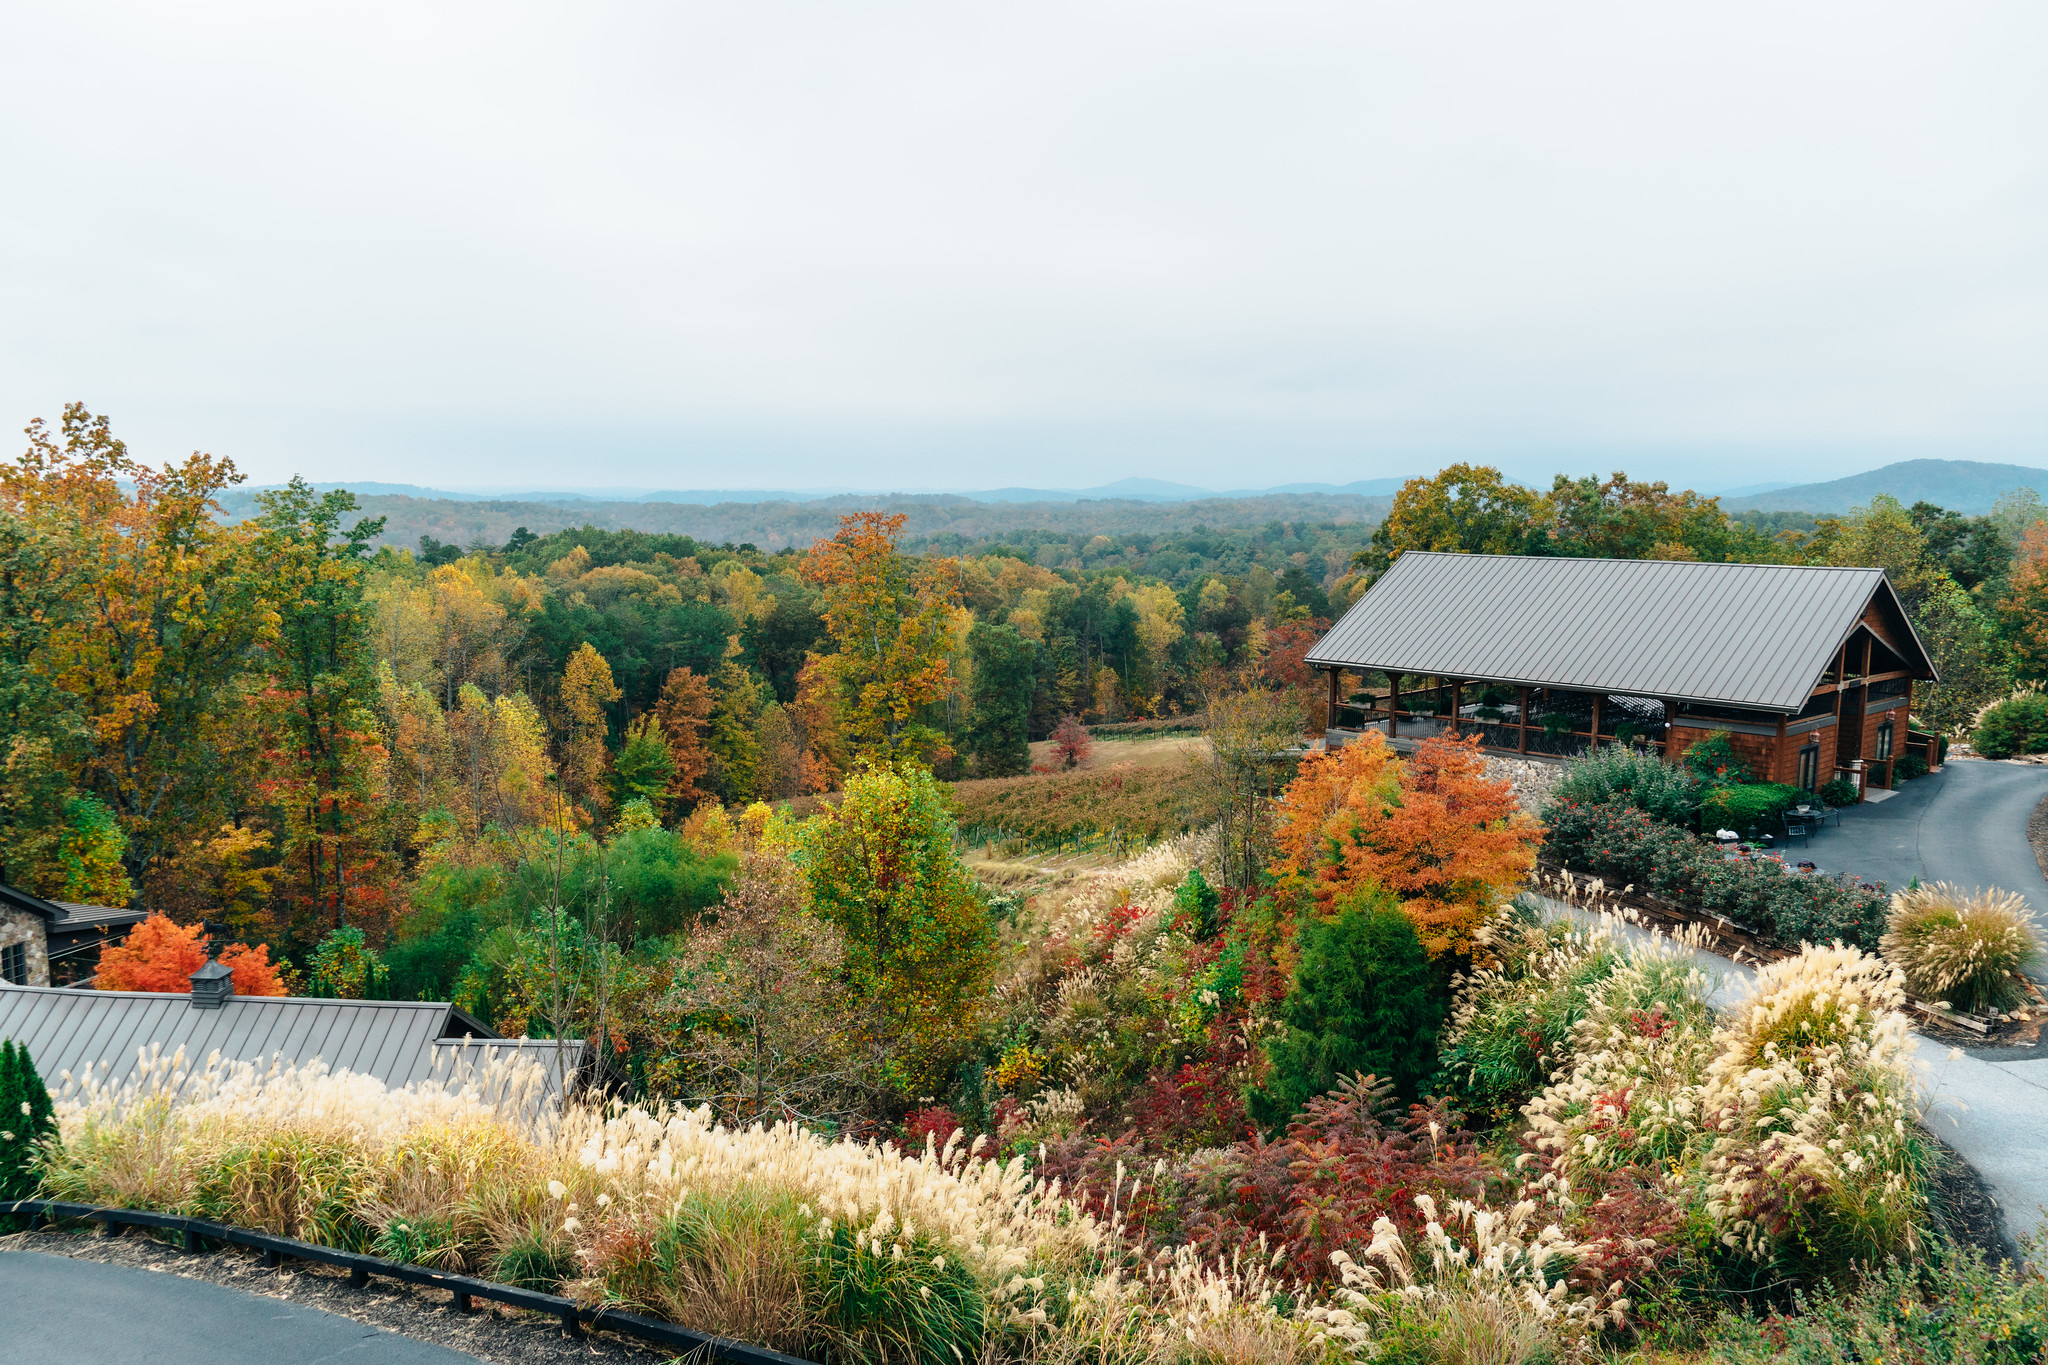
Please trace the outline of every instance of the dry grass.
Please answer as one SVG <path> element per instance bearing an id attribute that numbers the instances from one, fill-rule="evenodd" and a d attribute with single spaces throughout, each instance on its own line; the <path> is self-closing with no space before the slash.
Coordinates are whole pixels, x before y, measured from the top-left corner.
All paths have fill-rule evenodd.
<path id="1" fill-rule="evenodd" d="M 970 842 L 993 843 L 1013 854 L 1027 849 L 1110 841 L 1132 849 L 1203 826 L 1213 820 L 1213 792 L 1207 769 L 1189 762 L 1169 766 L 1143 767 L 1116 764 L 1064 773 L 967 781 L 953 785 L 959 828 Z"/>
<path id="2" fill-rule="evenodd" d="M 2034 916 L 2020 895 L 1995 889 L 1967 893 L 1948 883 L 1934 883 L 1894 894 L 1881 947 L 1884 957 L 1903 971 L 1908 988 L 1921 1000 L 1947 1002 L 1952 1008 L 1974 1012 L 1990 1008 L 2010 1009 L 2025 997 L 2015 972 L 2042 950 Z"/>

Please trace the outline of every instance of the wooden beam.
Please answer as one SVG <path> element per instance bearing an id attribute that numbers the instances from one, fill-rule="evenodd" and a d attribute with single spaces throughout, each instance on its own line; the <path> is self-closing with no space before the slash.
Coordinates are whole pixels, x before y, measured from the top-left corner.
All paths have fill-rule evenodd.
<path id="1" fill-rule="evenodd" d="M 1328 669 L 1328 703 L 1326 717 L 1326 728 L 1335 728 L 1339 696 L 1341 669 L 1333 666 Z"/>
<path id="2" fill-rule="evenodd" d="M 1592 698 L 1589 750 L 1597 749 L 1600 737 L 1602 704 L 1605 694 L 1593 693 Z"/>
<path id="3" fill-rule="evenodd" d="M 1450 721 L 1450 731 L 1455 736 L 1461 733 L 1462 680 L 1453 680 L 1451 684 Z"/>
<path id="4" fill-rule="evenodd" d="M 1400 674 L 1390 671 L 1386 675 L 1389 681 L 1388 736 L 1390 740 L 1398 736 L 1398 718 L 1400 697 L 1399 682 Z"/>
<path id="5" fill-rule="evenodd" d="M 1526 754 L 1528 750 L 1529 712 L 1531 692 L 1529 687 L 1524 686 L 1520 690 L 1520 705 L 1518 714 L 1519 726 L 1519 735 L 1518 752 Z"/>

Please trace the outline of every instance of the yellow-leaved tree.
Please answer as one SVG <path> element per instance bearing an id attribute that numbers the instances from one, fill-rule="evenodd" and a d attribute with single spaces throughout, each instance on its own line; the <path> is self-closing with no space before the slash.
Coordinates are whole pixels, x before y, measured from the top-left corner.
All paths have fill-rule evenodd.
<path id="1" fill-rule="evenodd" d="M 562 746 L 561 774 L 570 794 L 594 818 L 602 818 L 610 807 L 609 761 L 606 708 L 622 698 L 607 661 L 587 640 L 570 657 L 564 670 L 560 693 L 566 731 Z"/>
<path id="2" fill-rule="evenodd" d="M 931 761 L 951 753 L 941 734 L 916 720 L 922 708 L 946 696 L 951 680 L 947 657 L 954 644 L 952 607 L 958 592 L 951 562 L 902 555 L 896 545 L 907 519 L 902 515 L 862 512 L 843 517 L 835 537 L 815 543 L 801 570 L 806 580 L 822 590 L 824 620 L 838 648 L 822 662 L 836 684 L 855 751 L 888 759 L 915 756 Z"/>

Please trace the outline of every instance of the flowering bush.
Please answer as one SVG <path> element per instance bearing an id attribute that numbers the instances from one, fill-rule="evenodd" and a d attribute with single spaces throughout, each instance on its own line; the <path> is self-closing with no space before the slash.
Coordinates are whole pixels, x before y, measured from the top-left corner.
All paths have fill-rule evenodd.
<path id="1" fill-rule="evenodd" d="M 2010 1008 L 2024 998 L 2014 973 L 2042 949 L 2033 915 L 2020 895 L 1993 889 L 1970 894 L 1944 882 L 1910 888 L 1893 896 L 1881 948 L 1884 957 L 1902 970 L 1909 988 L 1921 999 L 1947 1001 L 1956 1009 Z"/>
<path id="2" fill-rule="evenodd" d="M 1862 948 L 1875 948 L 1882 933 L 1885 898 L 1882 888 L 1795 872 L 1772 858 L 1728 858 L 1696 837 L 1617 800 L 1591 806 L 1566 799 L 1546 808 L 1546 855 L 1562 865 L 1695 904 L 1760 931 L 1786 945 L 1838 939 Z"/>

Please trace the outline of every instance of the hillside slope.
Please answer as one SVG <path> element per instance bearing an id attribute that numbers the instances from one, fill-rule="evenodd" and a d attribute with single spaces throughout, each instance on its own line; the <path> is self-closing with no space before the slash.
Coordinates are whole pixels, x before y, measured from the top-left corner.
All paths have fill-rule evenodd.
<path id="1" fill-rule="evenodd" d="M 2000 494 L 2016 488 L 2032 488 L 2048 497 L 2048 470 L 2015 465 L 1952 460 L 1920 459 L 1891 464 L 1878 469 L 1831 481 L 1791 486 L 1748 496 L 1721 499 L 1724 511 L 1800 511 L 1828 514 L 1845 513 L 1881 494 L 1888 494 L 1908 505 L 1923 500 L 1970 515 L 1988 512 Z"/>

